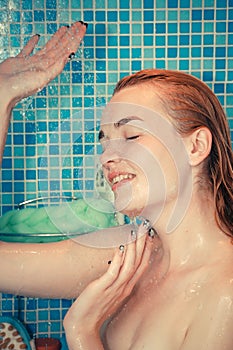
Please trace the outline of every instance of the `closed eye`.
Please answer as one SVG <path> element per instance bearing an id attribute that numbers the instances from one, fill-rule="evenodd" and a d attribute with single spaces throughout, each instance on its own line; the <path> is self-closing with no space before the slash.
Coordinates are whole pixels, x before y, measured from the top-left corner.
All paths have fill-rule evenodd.
<path id="1" fill-rule="evenodd" d="M 133 135 L 135 136 L 126 137 L 126 140 L 133 140 L 139 138 L 139 135 Z"/>

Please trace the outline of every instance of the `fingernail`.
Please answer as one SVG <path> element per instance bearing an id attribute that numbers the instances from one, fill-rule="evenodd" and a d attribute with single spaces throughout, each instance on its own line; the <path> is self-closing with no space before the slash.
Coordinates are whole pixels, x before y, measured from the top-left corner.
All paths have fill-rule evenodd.
<path id="1" fill-rule="evenodd" d="M 148 230 L 151 226 L 150 221 L 147 219 L 145 219 L 143 223 L 143 227 L 144 227 Z"/>
<path id="2" fill-rule="evenodd" d="M 69 60 L 73 59 L 75 57 L 75 53 L 73 52 L 69 55 L 68 59 L 69 57 Z"/>
<path id="3" fill-rule="evenodd" d="M 154 238 L 156 234 L 156 231 L 151 227 L 148 231 L 148 235 L 150 238 Z"/>
<path id="4" fill-rule="evenodd" d="M 79 22 L 84 25 L 85 25 L 87 29 L 88 26 L 88 23 L 85 22 L 80 20 Z"/>
<path id="5" fill-rule="evenodd" d="M 136 238 L 136 231 L 135 230 L 131 230 L 131 237 L 134 241 Z"/>
<path id="6" fill-rule="evenodd" d="M 120 245 L 119 248 L 120 251 L 123 252 L 124 252 L 124 245 Z"/>

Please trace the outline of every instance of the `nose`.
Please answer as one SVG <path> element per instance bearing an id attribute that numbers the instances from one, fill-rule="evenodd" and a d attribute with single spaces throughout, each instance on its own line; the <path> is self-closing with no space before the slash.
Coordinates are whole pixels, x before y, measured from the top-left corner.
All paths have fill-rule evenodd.
<path id="1" fill-rule="evenodd" d="M 102 166 L 107 167 L 107 164 L 109 164 L 113 162 L 119 162 L 122 157 L 123 146 L 123 142 L 122 139 L 116 139 L 112 140 L 104 141 L 103 146 L 103 152 L 100 157 L 100 161 L 102 165 Z"/>

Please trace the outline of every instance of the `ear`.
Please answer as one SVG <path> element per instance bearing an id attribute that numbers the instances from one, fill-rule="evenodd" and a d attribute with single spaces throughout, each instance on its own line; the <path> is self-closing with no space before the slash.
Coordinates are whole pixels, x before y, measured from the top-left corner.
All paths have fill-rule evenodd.
<path id="1" fill-rule="evenodd" d="M 203 160 L 207 158 L 210 153 L 212 145 L 212 135 L 209 129 L 205 127 L 201 127 L 193 132 L 188 138 L 188 152 L 191 166 L 196 166 L 200 164 Z"/>

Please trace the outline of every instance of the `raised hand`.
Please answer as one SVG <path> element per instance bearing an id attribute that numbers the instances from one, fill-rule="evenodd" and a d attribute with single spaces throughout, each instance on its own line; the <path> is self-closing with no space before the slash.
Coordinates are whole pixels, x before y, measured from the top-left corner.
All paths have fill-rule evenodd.
<path id="1" fill-rule="evenodd" d="M 94 349 L 99 350 L 103 348 L 99 335 L 99 330 L 104 321 L 112 315 L 119 307 L 122 303 L 131 293 L 134 287 L 148 266 L 153 246 L 152 239 L 146 234 L 140 234 L 140 230 L 146 230 L 141 226 L 138 234 L 138 238 L 135 237 L 131 243 L 124 247 L 120 246 L 116 252 L 110 265 L 107 271 L 103 276 L 89 284 L 73 304 L 66 315 L 64 320 L 64 324 L 68 345 L 70 350 L 84 349 L 88 350 Z"/>
<path id="2" fill-rule="evenodd" d="M 33 94 L 40 90 L 59 74 L 61 73 L 70 55 L 76 52 L 86 32 L 86 25 L 82 22 L 76 22 L 70 27 L 64 26 L 58 29 L 58 30 L 47 43 L 44 47 L 33 55 L 32 53 L 39 39 L 38 35 L 33 36 L 22 50 L 16 57 L 11 57 L 7 59 L 0 64 L 0 150 L 0 162 L 1 164 L 12 109 L 20 100 Z"/>
<path id="3" fill-rule="evenodd" d="M 16 103 L 23 98 L 33 94 L 40 90 L 59 74 L 61 73 L 69 57 L 69 55 L 76 52 L 86 32 L 86 25 L 82 22 L 75 22 L 71 27 L 65 26 L 58 29 L 58 30 L 41 50 L 32 55 L 32 53 L 39 40 L 38 34 L 33 36 L 22 50 L 16 57 L 11 57 L 7 59 L 0 64 L 0 92 L 1 96 L 4 96 L 4 103 L 6 103 L 8 109 L 12 109 Z"/>

